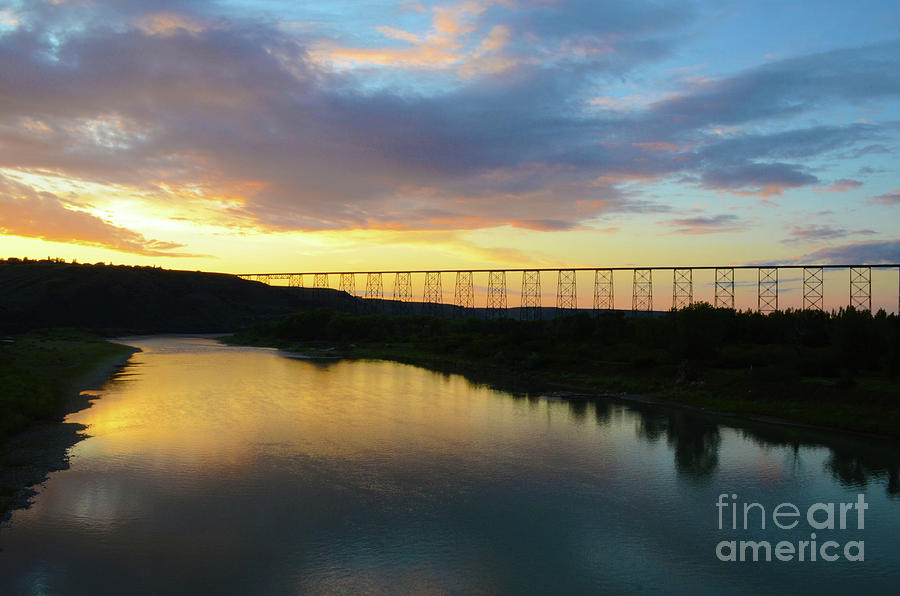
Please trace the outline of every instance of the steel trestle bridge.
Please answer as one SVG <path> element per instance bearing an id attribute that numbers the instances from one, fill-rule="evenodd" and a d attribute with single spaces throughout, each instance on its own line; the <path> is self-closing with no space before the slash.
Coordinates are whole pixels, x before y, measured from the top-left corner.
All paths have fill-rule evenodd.
<path id="1" fill-rule="evenodd" d="M 802 272 L 802 310 L 824 310 L 825 272 L 829 270 L 847 270 L 848 305 L 858 310 L 872 310 L 872 271 L 897 269 L 898 314 L 900 312 L 900 264 L 784 264 L 762 265 L 612 267 L 585 267 L 401 270 L 363 271 L 326 271 L 316 272 L 239 274 L 241 278 L 271 284 L 276 281 L 287 281 L 287 286 L 332 289 L 331 280 L 337 280 L 337 289 L 365 299 L 390 300 L 401 303 L 414 302 L 412 275 L 425 274 L 421 295 L 424 312 L 437 311 L 443 303 L 442 281 L 445 275 L 455 276 L 452 306 L 464 309 L 475 309 L 475 274 L 486 274 L 486 288 L 484 306 L 490 314 L 503 317 L 508 308 L 507 273 L 521 273 L 519 316 L 524 319 L 537 319 L 541 317 L 542 300 L 541 285 L 543 273 L 555 274 L 556 310 L 561 313 L 577 311 L 577 293 L 576 272 L 593 272 L 593 311 L 615 310 L 614 272 L 630 272 L 632 290 L 631 297 L 631 312 L 654 311 L 654 272 L 658 280 L 661 272 L 671 272 L 672 286 L 672 308 L 679 309 L 694 304 L 694 271 L 714 271 L 713 306 L 735 309 L 735 271 L 756 270 L 757 301 L 756 310 L 762 313 L 769 313 L 779 310 L 780 271 Z M 365 279 L 364 295 L 356 294 L 356 277 Z M 392 284 L 392 292 L 385 297 L 385 275 Z"/>

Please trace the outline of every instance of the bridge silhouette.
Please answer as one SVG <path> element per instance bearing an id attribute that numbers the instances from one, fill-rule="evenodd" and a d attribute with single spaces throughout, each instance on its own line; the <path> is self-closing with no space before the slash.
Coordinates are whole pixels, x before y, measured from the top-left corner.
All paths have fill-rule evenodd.
<path id="1" fill-rule="evenodd" d="M 900 313 L 900 263 L 875 264 L 798 264 L 711 266 L 593 267 L 401 270 L 363 271 L 335 271 L 238 274 L 241 278 L 270 284 L 285 280 L 288 286 L 330 289 L 331 279 L 338 279 L 338 289 L 350 295 L 371 300 L 392 300 L 397 303 L 414 303 L 413 275 L 424 274 L 421 303 L 426 311 L 436 312 L 444 304 L 442 282 L 445 275 L 455 275 L 453 306 L 459 309 L 475 309 L 475 274 L 486 275 L 486 296 L 484 306 L 490 316 L 505 316 L 509 310 L 507 278 L 508 273 L 521 273 L 521 304 L 517 308 L 522 319 L 541 319 L 542 301 L 541 283 L 543 274 L 555 274 L 557 314 L 578 311 L 576 272 L 593 271 L 593 311 L 615 310 L 614 276 L 616 272 L 629 272 L 632 280 L 631 312 L 649 312 L 654 310 L 654 276 L 670 272 L 672 284 L 672 308 L 681 309 L 694 303 L 694 271 L 714 271 L 713 306 L 735 309 L 735 271 L 756 270 L 757 301 L 756 311 L 766 314 L 779 310 L 780 283 L 779 271 L 802 271 L 802 309 L 824 310 L 825 272 L 829 270 L 847 270 L 848 305 L 858 310 L 872 310 L 872 270 L 898 269 L 898 313 Z M 365 289 L 362 295 L 356 293 L 356 278 L 365 276 Z M 393 282 L 392 292 L 386 299 L 384 287 L 385 275 Z M 307 279 L 312 281 L 312 286 L 306 286 Z"/>

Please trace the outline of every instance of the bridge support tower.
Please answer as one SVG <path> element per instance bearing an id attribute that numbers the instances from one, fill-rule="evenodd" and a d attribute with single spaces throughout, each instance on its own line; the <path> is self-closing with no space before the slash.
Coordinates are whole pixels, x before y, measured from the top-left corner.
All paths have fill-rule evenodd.
<path id="1" fill-rule="evenodd" d="M 715 273 L 715 291 L 714 296 L 716 308 L 725 308 L 734 309 L 734 268 L 716 268 Z"/>
<path id="2" fill-rule="evenodd" d="M 653 310 L 652 288 L 652 269 L 633 269 L 633 290 L 632 311 L 646 311 L 648 312 Z"/>
<path id="3" fill-rule="evenodd" d="M 523 272 L 520 317 L 523 320 L 537 320 L 541 319 L 541 296 L 540 271 L 532 270 Z"/>
<path id="4" fill-rule="evenodd" d="M 850 306 L 858 310 L 866 310 L 871 312 L 871 267 L 852 267 L 850 270 Z"/>
<path id="5" fill-rule="evenodd" d="M 454 304 L 459 310 L 471 309 L 475 307 L 474 294 L 474 288 L 473 273 L 470 271 L 457 271 L 456 276 L 454 298 Z"/>
<path id="6" fill-rule="evenodd" d="M 355 275 L 352 273 L 341 273 L 339 281 L 339 289 L 344 292 L 345 292 L 351 296 L 355 296 Z"/>
<path id="7" fill-rule="evenodd" d="M 426 272 L 424 284 L 423 305 L 423 311 L 427 314 L 438 314 L 440 311 L 440 305 L 442 301 L 441 272 Z"/>
<path id="8" fill-rule="evenodd" d="M 593 307 L 595 311 L 610 310 L 614 310 L 614 300 L 613 271 L 610 269 L 598 269 L 594 271 L 594 288 Z"/>
<path id="9" fill-rule="evenodd" d="M 824 298 L 823 288 L 824 284 L 823 268 L 819 267 L 807 267 L 803 269 L 803 310 L 823 310 Z"/>
<path id="10" fill-rule="evenodd" d="M 495 271 L 489 271 L 488 280 L 487 303 L 487 313 L 489 317 L 499 317 L 506 316 L 507 304 L 506 277 L 506 271 L 493 270 Z"/>
<path id="11" fill-rule="evenodd" d="M 678 310 L 692 306 L 693 296 L 692 269 L 688 268 L 677 268 L 673 270 L 673 299 L 672 306 L 673 310 Z"/>
<path id="12" fill-rule="evenodd" d="M 779 307 L 778 302 L 778 267 L 760 267 L 758 270 L 758 312 L 768 314 L 777 311 Z"/>
<path id="13" fill-rule="evenodd" d="M 383 282 L 382 273 L 366 273 L 366 283 L 365 298 L 369 301 L 367 305 L 367 310 L 371 312 L 376 312 L 382 309 L 384 305 L 383 300 Z"/>
<path id="14" fill-rule="evenodd" d="M 576 279 L 576 274 L 574 270 L 558 270 L 557 301 L 557 310 L 559 315 L 572 314 L 577 310 Z"/>
<path id="15" fill-rule="evenodd" d="M 408 312 L 409 303 L 412 301 L 412 293 L 411 272 L 396 272 L 394 280 L 392 297 L 393 299 L 393 308 L 395 313 L 401 313 Z"/>

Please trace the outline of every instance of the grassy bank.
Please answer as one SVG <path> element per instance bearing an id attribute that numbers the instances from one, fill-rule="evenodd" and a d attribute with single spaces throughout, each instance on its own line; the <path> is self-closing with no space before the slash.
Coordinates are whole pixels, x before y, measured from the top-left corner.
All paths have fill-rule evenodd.
<path id="1" fill-rule="evenodd" d="M 648 394 L 657 399 L 756 417 L 771 417 L 793 422 L 900 438 L 900 321 L 896 316 L 848 310 L 833 314 L 807 311 L 772 314 L 743 313 L 702 305 L 657 317 L 627 317 L 618 312 L 595 317 L 585 315 L 535 322 L 508 320 L 453 320 L 414 316 L 390 317 L 379 315 L 358 316 L 324 311 L 297 314 L 280 321 L 257 325 L 228 339 L 234 343 L 271 346 L 299 352 L 404 361 L 450 372 L 460 372 L 481 381 L 517 389 Z"/>
<path id="2" fill-rule="evenodd" d="M 5 338 L 0 345 L 0 441 L 19 431 L 36 421 L 58 419 L 63 413 L 64 404 L 77 388 L 77 384 L 87 376 L 97 367 L 114 358 L 129 354 L 134 350 L 126 346 L 111 343 L 90 334 L 78 331 L 63 331 L 57 330 L 36 332 Z"/>
<path id="3" fill-rule="evenodd" d="M 81 424 L 39 424 L 58 421 L 75 403 L 78 390 L 98 383 L 134 350 L 126 346 L 111 343 L 88 333 L 70 330 L 36 332 L 3 338 L 0 342 L 0 524 L 8 519 L 13 509 L 27 506 L 35 491 L 31 487 L 44 481 L 49 473 L 68 468 L 67 449 L 83 438 Z"/>

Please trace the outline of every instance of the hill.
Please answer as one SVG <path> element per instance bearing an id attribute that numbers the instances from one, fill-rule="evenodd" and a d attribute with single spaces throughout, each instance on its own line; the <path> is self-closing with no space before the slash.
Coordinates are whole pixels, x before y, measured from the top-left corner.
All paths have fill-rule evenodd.
<path id="1" fill-rule="evenodd" d="M 69 263 L 57 260 L 32 260 L 0 259 L 0 333 L 19 333 L 35 329 L 62 327 L 73 327 L 107 334 L 228 332 L 261 321 L 324 306 L 340 310 L 351 309 L 356 300 L 341 291 L 275 287 L 225 274 L 170 270 L 160 268 Z"/>

